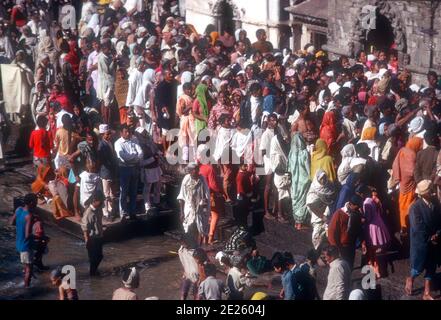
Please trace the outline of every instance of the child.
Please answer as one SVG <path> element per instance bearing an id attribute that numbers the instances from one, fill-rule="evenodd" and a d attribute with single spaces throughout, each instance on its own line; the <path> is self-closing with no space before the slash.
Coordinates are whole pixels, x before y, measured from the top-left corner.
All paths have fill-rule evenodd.
<path id="1" fill-rule="evenodd" d="M 113 294 L 112 300 L 138 300 L 137 294 L 134 291 L 134 289 L 138 288 L 140 279 L 139 274 L 135 267 L 124 270 L 122 277 L 122 282 L 124 286 L 115 290 Z"/>
<path id="2" fill-rule="evenodd" d="M 206 264 L 204 270 L 207 277 L 199 286 L 198 295 L 199 300 L 222 300 L 222 293 L 227 293 L 228 291 L 222 281 L 216 278 L 216 266 L 212 264 Z"/>
<path id="3" fill-rule="evenodd" d="M 229 293 L 228 300 L 243 300 L 244 296 L 244 292 L 245 286 L 250 286 L 251 284 L 249 280 L 245 276 L 242 272 L 243 266 L 243 261 L 241 256 L 233 255 L 230 259 L 231 263 L 231 267 L 228 272 L 227 277 L 227 286 L 229 289 Z"/>
<path id="4" fill-rule="evenodd" d="M 70 279 L 68 283 L 68 281 L 64 281 L 63 278 L 67 275 L 62 272 L 61 268 L 56 268 L 58 269 L 53 270 L 51 274 L 51 279 L 52 285 L 57 286 L 59 290 L 59 300 L 79 300 L 78 293 L 76 289 L 72 289 L 70 285 Z"/>
<path id="5" fill-rule="evenodd" d="M 50 161 L 50 157 L 53 146 L 49 132 L 45 129 L 48 123 L 48 119 L 44 116 L 38 116 L 36 122 L 38 128 L 32 131 L 29 141 L 29 148 L 33 150 L 33 162 L 36 167 L 40 165 L 48 165 Z"/>
<path id="6" fill-rule="evenodd" d="M 32 217 L 32 231 L 34 243 L 34 258 L 33 263 L 40 271 L 49 270 L 49 267 L 45 266 L 42 261 L 42 257 L 47 251 L 47 246 L 50 238 L 46 236 L 44 231 L 43 224 L 40 218 L 36 213 Z"/>
<path id="7" fill-rule="evenodd" d="M 248 164 L 242 163 L 239 168 L 239 171 L 236 177 L 238 207 L 235 211 L 235 218 L 237 226 L 243 226 L 247 227 L 247 220 L 250 209 L 251 202 L 251 198 L 253 193 L 252 176 L 248 169 Z"/>

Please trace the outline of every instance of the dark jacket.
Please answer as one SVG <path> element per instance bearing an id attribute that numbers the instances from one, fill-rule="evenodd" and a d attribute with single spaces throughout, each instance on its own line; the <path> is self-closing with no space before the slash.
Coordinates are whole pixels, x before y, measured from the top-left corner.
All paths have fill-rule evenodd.
<path id="1" fill-rule="evenodd" d="M 438 201 L 435 198 L 432 202 L 433 205 L 431 209 L 421 198 L 415 201 L 410 207 L 409 211 L 410 233 L 410 258 L 411 268 L 421 272 L 425 269 L 437 264 L 437 259 L 439 259 L 439 245 L 434 245 L 430 240 L 435 233 L 441 236 L 441 208 Z"/>
<path id="2" fill-rule="evenodd" d="M 101 164 L 100 173 L 101 178 L 110 180 L 114 179 L 117 175 L 118 171 L 118 165 L 116 155 L 114 151 L 113 147 L 103 140 L 100 140 L 98 147 L 98 159 Z"/>
<path id="3" fill-rule="evenodd" d="M 438 150 L 433 146 L 428 146 L 427 148 L 418 152 L 416 159 L 416 165 L 415 167 L 414 176 L 416 183 L 426 179 L 431 180 L 435 177 L 436 171 L 436 166 L 438 154 Z"/>

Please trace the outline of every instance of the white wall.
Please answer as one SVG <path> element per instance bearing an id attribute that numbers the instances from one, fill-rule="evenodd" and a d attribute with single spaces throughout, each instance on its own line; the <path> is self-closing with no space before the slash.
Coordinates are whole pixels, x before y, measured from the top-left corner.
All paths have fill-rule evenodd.
<path id="1" fill-rule="evenodd" d="M 247 31 L 249 39 L 252 42 L 256 41 L 255 33 L 257 29 L 263 28 L 263 29 L 267 30 L 268 40 L 271 41 L 274 47 L 278 47 L 279 35 L 278 29 L 275 27 L 279 21 L 279 0 L 231 0 L 238 8 L 242 23 L 242 27 Z M 214 23 L 214 18 L 210 16 L 211 12 L 209 4 L 210 2 L 214 5 L 218 0 L 186 0 L 186 19 L 188 23 L 193 24 L 199 33 L 203 33 L 208 23 Z"/>

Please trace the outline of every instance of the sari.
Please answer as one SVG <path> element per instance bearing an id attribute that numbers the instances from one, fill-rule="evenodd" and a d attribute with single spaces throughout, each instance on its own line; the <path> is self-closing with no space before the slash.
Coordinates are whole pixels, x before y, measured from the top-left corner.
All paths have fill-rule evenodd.
<path id="1" fill-rule="evenodd" d="M 209 114 L 207 98 L 208 88 L 205 84 L 199 84 L 196 89 L 195 94 L 196 92 L 196 99 L 199 103 L 201 111 L 201 115 L 205 117 L 208 119 Z M 199 119 L 195 119 L 195 130 L 196 136 L 197 138 L 201 130 L 206 128 L 207 126 L 207 121 L 204 121 Z"/>
<path id="2" fill-rule="evenodd" d="M 36 179 L 35 180 L 31 185 L 31 189 L 34 194 L 41 194 L 45 196 L 50 196 L 50 193 L 48 192 L 47 185 L 51 179 L 54 175 L 54 173 L 52 169 L 49 165 L 40 164 L 37 169 Z"/>
<path id="3" fill-rule="evenodd" d="M 337 178 L 333 162 L 332 157 L 328 155 L 328 148 L 326 142 L 321 139 L 317 139 L 315 146 L 315 150 L 312 154 L 311 163 L 311 167 L 310 176 L 313 180 L 318 169 L 322 169 L 326 174 L 329 180 L 332 182 L 336 181 Z"/>
<path id="4" fill-rule="evenodd" d="M 328 148 L 331 148 L 332 144 L 336 141 L 337 137 L 336 118 L 335 114 L 333 111 L 325 112 L 320 129 L 320 139 L 324 140 L 326 143 Z"/>
<path id="5" fill-rule="evenodd" d="M 347 179 L 345 184 L 342 187 L 339 193 L 338 198 L 335 209 L 337 210 L 344 207 L 345 205 L 355 193 L 356 186 L 360 179 L 360 174 L 358 173 L 354 172 L 350 173 Z"/>
<path id="6" fill-rule="evenodd" d="M 66 168 L 60 168 L 58 175 L 56 179 L 49 182 L 48 186 L 53 198 L 52 201 L 52 205 L 53 215 L 56 220 L 60 220 L 60 219 L 73 216 L 73 215 L 67 208 L 67 204 L 68 192 L 67 188 L 68 184 L 67 172 L 68 172 Z"/>
<path id="7" fill-rule="evenodd" d="M 309 213 L 306 204 L 306 198 L 311 183 L 310 176 L 310 156 L 308 150 L 307 150 L 305 141 L 300 133 L 295 133 L 292 138 L 288 162 L 288 169 L 291 175 L 292 184 L 291 185 L 292 210 L 295 222 L 298 223 L 304 224 L 308 221 Z"/>
<path id="8" fill-rule="evenodd" d="M 409 207 L 416 198 L 415 194 L 416 184 L 414 177 L 414 173 L 416 162 L 416 156 L 418 151 L 422 148 L 423 140 L 417 137 L 411 137 L 404 147 L 400 149 L 393 163 L 392 170 L 392 178 L 394 183 L 399 185 L 399 204 L 400 222 L 401 228 L 408 228 L 409 225 L 408 220 L 408 215 Z"/>

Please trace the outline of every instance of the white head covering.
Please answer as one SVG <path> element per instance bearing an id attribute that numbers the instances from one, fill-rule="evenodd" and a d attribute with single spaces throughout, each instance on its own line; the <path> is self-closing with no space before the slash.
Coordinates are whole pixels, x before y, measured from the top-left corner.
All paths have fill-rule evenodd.
<path id="1" fill-rule="evenodd" d="M 246 35 L 246 31 L 244 29 L 240 28 L 241 29 L 237 29 L 235 32 L 235 37 L 236 41 L 239 41 L 240 35 L 241 32 L 245 32 Z"/>
<path id="2" fill-rule="evenodd" d="M 378 59 L 374 56 L 376 55 L 370 54 L 367 56 L 367 61 L 371 61 L 371 62 L 376 60 Z"/>
<path id="3" fill-rule="evenodd" d="M 356 289 L 352 291 L 351 292 L 349 296 L 349 300 L 366 300 L 366 296 L 362 290 L 360 289 Z"/>
<path id="4" fill-rule="evenodd" d="M 139 274 L 135 267 L 132 267 L 128 278 L 125 282 L 124 280 L 122 281 L 125 287 L 128 288 L 132 288 L 137 286 L 139 282 Z"/>
<path id="5" fill-rule="evenodd" d="M 419 92 L 420 88 L 421 87 L 416 84 L 413 84 L 408 87 L 414 92 Z"/>
<path id="6" fill-rule="evenodd" d="M 416 117 L 417 118 L 412 119 L 408 126 L 408 131 L 415 134 L 418 133 L 424 129 L 424 118 L 420 116 Z"/>
<path id="7" fill-rule="evenodd" d="M 328 86 L 328 87 L 330 91 L 332 96 L 333 96 L 338 93 L 339 89 L 340 89 L 340 85 L 339 85 L 335 82 L 331 82 Z"/>

